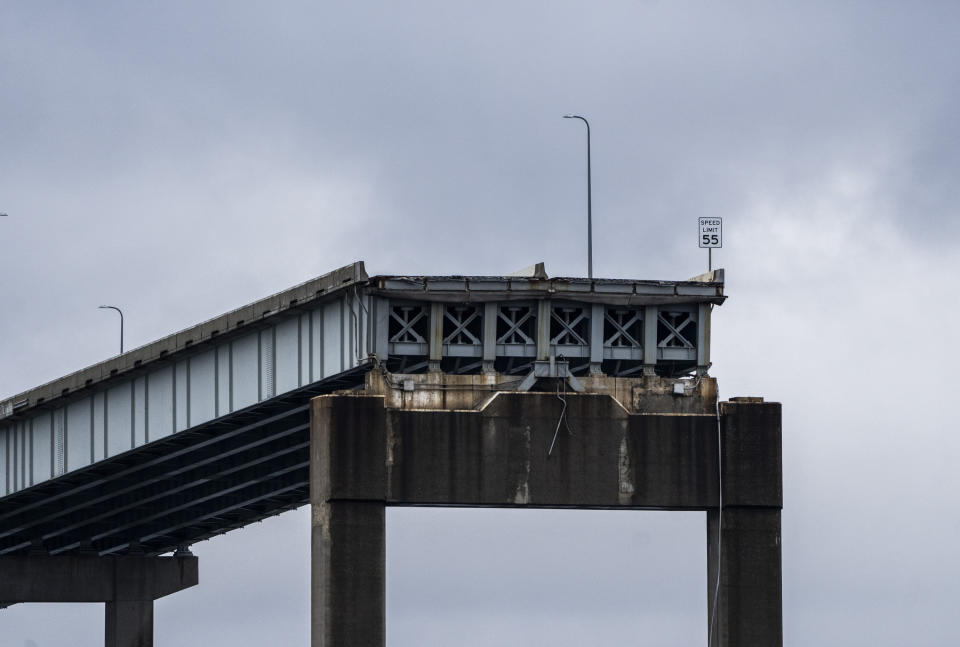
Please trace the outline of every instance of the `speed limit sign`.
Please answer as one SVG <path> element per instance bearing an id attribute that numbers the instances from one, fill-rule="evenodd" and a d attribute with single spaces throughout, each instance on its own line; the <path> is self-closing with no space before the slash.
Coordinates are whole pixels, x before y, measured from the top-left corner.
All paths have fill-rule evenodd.
<path id="1" fill-rule="evenodd" d="M 702 217 L 698 218 L 699 232 L 699 248 L 722 248 L 722 218 L 716 218 Z"/>

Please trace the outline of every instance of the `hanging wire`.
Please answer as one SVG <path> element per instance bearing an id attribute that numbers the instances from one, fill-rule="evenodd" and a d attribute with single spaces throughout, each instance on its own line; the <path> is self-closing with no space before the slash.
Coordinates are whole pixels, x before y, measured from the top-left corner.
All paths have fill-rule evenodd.
<path id="1" fill-rule="evenodd" d="M 717 543 L 717 570 L 715 587 L 708 634 L 708 647 L 712 647 L 717 608 L 719 596 L 719 591 L 722 563 L 721 559 L 722 539 L 723 488 L 722 477 L 723 464 L 722 457 L 722 445 L 721 422 L 719 407 L 719 393 L 716 393 L 716 409 L 718 452 L 718 478 L 719 500 L 718 520 Z"/>
<path id="2" fill-rule="evenodd" d="M 559 379 L 559 383 L 557 387 L 556 397 L 562 402 L 563 406 L 555 431 L 552 442 L 548 450 L 547 457 L 549 458 L 551 455 L 558 437 L 560 426 L 562 422 L 570 436 L 574 435 L 569 425 L 568 418 L 565 416 L 567 405 L 565 394 L 566 379 Z M 563 392 L 561 396 L 560 388 L 562 384 Z"/>
<path id="3" fill-rule="evenodd" d="M 557 399 L 563 403 L 563 409 L 560 410 L 560 416 L 557 420 L 557 427 L 553 433 L 553 440 L 550 444 L 550 449 L 547 450 L 547 457 L 548 459 L 553 452 L 553 446 L 557 444 L 557 438 L 560 434 L 560 423 L 563 422 L 563 417 L 567 410 L 567 385 L 564 380 L 560 380 L 560 383 L 563 384 L 563 397 L 560 396 L 560 384 L 557 384 Z M 571 431 L 569 425 L 567 427 L 567 431 Z"/>
<path id="4" fill-rule="evenodd" d="M 575 435 L 569 425 L 569 416 L 564 416 L 563 419 L 565 427 L 569 436 L 573 436 Z M 565 399 L 566 378 L 563 381 L 563 394 Z"/>

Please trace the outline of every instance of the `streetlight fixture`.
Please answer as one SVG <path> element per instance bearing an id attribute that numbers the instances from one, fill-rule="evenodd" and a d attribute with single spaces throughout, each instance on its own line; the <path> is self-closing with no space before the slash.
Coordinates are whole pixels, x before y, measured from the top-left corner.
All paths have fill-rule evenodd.
<path id="1" fill-rule="evenodd" d="M 99 308 L 102 309 L 111 309 L 115 310 L 119 313 L 120 317 L 120 354 L 123 354 L 123 333 L 124 323 L 123 314 L 121 309 L 115 306 L 105 305 L 100 305 Z"/>
<path id="2" fill-rule="evenodd" d="M 588 278 L 593 279 L 592 262 L 592 206 L 591 183 L 591 157 L 590 134 L 590 126 L 588 121 L 585 117 L 578 115 L 564 115 L 564 118 L 571 119 L 579 119 L 585 123 L 587 130 L 587 167 L 588 221 Z"/>

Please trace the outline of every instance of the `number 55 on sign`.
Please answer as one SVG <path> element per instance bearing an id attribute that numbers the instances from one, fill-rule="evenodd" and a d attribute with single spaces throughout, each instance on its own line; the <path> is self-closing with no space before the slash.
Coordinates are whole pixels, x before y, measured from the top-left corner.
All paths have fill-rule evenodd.
<path id="1" fill-rule="evenodd" d="M 722 218 L 714 218 L 702 217 L 698 218 L 699 232 L 699 248 L 722 248 Z"/>

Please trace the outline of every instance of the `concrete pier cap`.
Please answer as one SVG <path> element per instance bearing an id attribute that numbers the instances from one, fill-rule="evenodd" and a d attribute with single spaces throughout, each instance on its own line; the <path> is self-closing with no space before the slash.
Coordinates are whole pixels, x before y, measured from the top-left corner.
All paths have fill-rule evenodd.
<path id="1" fill-rule="evenodd" d="M 385 506 L 465 506 L 693 510 L 707 511 L 708 599 L 711 646 L 782 645 L 780 510 L 782 506 L 780 405 L 754 397 L 717 402 L 717 380 L 704 374 L 683 379 L 652 375 L 629 377 L 579 375 L 577 391 L 563 372 L 531 381 L 521 392 L 517 378 L 500 374 L 454 375 L 437 372 L 396 375 L 381 365 L 369 372 L 363 389 L 317 397 L 311 403 L 311 501 L 313 508 L 313 645 L 361 645 L 379 647 L 385 644 Z"/>
<path id="2" fill-rule="evenodd" d="M 153 643 L 153 601 L 198 584 L 199 579 L 198 558 L 191 555 L 160 557 L 126 555 L 106 556 L 73 554 L 69 555 L 30 555 L 0 556 L 0 606 L 25 602 L 105 602 L 104 644 L 108 647 L 151 647 Z"/>

